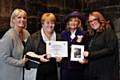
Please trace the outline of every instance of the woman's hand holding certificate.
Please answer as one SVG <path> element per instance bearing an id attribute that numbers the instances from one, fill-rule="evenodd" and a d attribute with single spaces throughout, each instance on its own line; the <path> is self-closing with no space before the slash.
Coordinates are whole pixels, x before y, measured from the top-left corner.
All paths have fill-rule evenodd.
<path id="1" fill-rule="evenodd" d="M 46 54 L 40 55 L 35 54 L 37 53 L 32 52 L 28 52 L 27 51 L 26 56 L 29 60 L 34 61 L 41 62 L 39 61 L 44 62 L 48 62 L 50 58 L 50 55 Z"/>
<path id="2" fill-rule="evenodd" d="M 49 62 L 50 60 L 50 56 L 47 54 L 42 54 L 44 55 L 39 55 L 40 61 L 43 62 Z"/>

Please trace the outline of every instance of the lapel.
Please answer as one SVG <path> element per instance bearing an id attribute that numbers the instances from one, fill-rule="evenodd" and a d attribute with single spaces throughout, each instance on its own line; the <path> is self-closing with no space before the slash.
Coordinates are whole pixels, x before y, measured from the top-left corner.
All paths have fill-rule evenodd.
<path id="1" fill-rule="evenodd" d="M 23 43 L 22 42 L 18 35 L 18 33 L 14 28 L 13 31 L 14 36 L 13 36 L 15 43 L 16 46 L 19 46 L 19 49 L 22 50 L 24 49 Z"/>

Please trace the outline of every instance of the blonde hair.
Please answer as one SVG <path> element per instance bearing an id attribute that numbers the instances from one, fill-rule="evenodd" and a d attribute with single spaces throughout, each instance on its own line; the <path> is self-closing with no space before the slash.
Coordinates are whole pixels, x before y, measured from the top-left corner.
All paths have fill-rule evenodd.
<path id="1" fill-rule="evenodd" d="M 10 26 L 13 27 L 15 26 L 15 24 L 13 20 L 16 19 L 14 18 L 18 16 L 16 15 L 20 15 L 18 14 L 23 13 L 27 18 L 27 14 L 25 10 L 21 9 L 17 9 L 19 8 L 16 9 L 12 12 L 10 22 Z M 26 22 L 25 28 L 27 28 L 27 24 Z"/>
<path id="2" fill-rule="evenodd" d="M 41 23 L 44 24 L 42 23 L 46 20 L 50 20 L 54 22 L 56 22 L 56 18 L 54 14 L 52 13 L 44 13 L 41 18 Z"/>
<path id="3" fill-rule="evenodd" d="M 81 21 L 78 17 L 73 17 L 78 19 L 78 26 L 76 26 L 82 30 L 83 29 Z M 69 30 L 70 29 L 69 25 L 70 17 L 66 24 L 66 29 Z M 71 18 L 72 18 L 72 17 L 71 16 Z"/>

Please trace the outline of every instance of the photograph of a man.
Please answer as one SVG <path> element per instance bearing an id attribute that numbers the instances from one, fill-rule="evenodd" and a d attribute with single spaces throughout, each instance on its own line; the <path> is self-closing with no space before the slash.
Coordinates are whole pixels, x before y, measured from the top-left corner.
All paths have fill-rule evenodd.
<path id="1" fill-rule="evenodd" d="M 75 58 L 80 58 L 81 56 L 81 49 L 79 48 L 75 48 L 74 57 Z"/>

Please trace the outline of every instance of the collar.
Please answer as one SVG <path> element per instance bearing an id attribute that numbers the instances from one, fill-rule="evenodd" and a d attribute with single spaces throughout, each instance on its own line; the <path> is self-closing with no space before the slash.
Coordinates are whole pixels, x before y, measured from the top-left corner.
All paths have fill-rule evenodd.
<path id="1" fill-rule="evenodd" d="M 43 28 L 41 28 L 41 34 L 44 42 L 49 41 L 56 41 L 56 35 L 55 31 L 53 32 L 50 40 L 48 39 L 43 30 Z"/>

